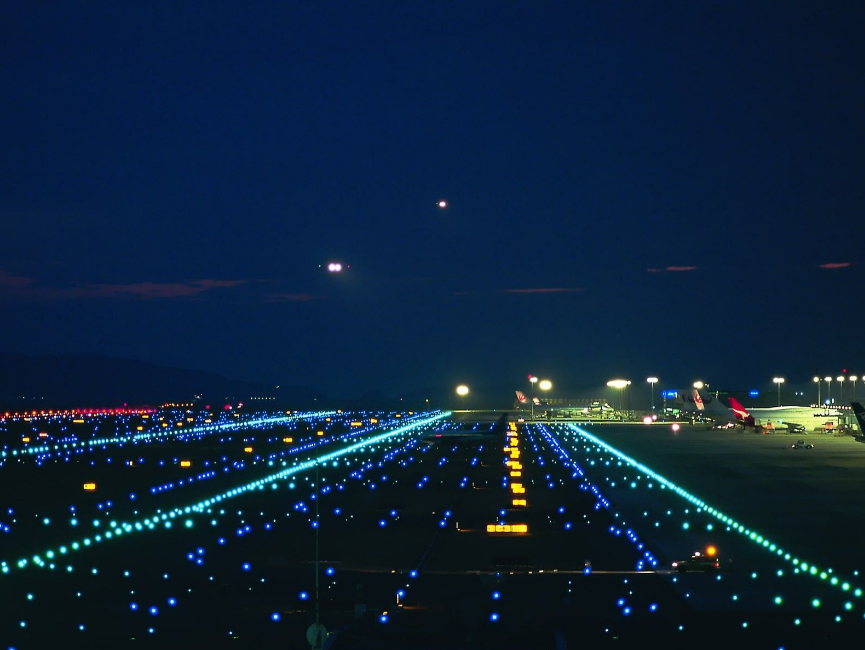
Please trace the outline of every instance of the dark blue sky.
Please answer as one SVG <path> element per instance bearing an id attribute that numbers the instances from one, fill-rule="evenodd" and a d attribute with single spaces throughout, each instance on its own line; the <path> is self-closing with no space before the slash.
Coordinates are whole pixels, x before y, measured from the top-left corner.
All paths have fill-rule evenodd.
<path id="1" fill-rule="evenodd" d="M 856 3 L 653 3 L 235 3 L 111 3 L 18 3 L 0 10 L 3 145 L 0 151 L 0 217 L 2 228 L 0 350 L 27 353 L 96 353 L 209 370 L 244 379 L 312 385 L 332 395 L 355 396 L 370 388 L 395 394 L 429 386 L 523 384 L 528 373 L 549 376 L 563 393 L 622 375 L 641 381 L 650 373 L 672 386 L 700 377 L 738 389 L 782 373 L 792 382 L 842 371 L 865 372 L 861 309 L 865 191 L 865 9 Z M 351 266 L 338 278 L 319 268 L 334 259 Z"/>

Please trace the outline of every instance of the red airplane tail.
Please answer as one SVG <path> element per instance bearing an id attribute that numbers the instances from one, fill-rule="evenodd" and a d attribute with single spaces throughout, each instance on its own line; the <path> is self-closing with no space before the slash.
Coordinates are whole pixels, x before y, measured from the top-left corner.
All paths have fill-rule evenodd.
<path id="1" fill-rule="evenodd" d="M 734 412 L 736 419 L 745 426 L 755 427 L 755 422 L 754 417 L 748 412 L 746 408 L 733 397 L 729 398 L 731 408 Z"/>

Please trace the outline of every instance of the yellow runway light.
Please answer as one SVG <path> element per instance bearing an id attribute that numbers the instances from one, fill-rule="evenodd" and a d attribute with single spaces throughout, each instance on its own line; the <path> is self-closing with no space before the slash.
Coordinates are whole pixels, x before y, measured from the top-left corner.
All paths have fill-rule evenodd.
<path id="1" fill-rule="evenodd" d="M 180 466 L 186 468 L 191 467 L 191 461 L 189 460 L 181 460 L 180 462 Z"/>
<path id="2" fill-rule="evenodd" d="M 96 483 L 92 482 L 88 482 L 90 483 L 84 483 L 82 488 L 86 491 L 95 491 L 96 489 Z"/>
<path id="3" fill-rule="evenodd" d="M 284 437 L 283 440 L 284 443 L 291 443 L 293 442 L 293 438 L 291 437 Z"/>
<path id="4" fill-rule="evenodd" d="M 244 450 L 245 453 L 252 453 L 253 451 L 253 447 L 245 447 Z"/>
<path id="5" fill-rule="evenodd" d="M 525 506 L 528 504 L 527 503 L 526 499 L 513 499 L 512 503 L 514 507 L 515 506 Z"/>
<path id="6" fill-rule="evenodd" d="M 486 532 L 491 533 L 520 534 L 526 534 L 528 530 L 527 524 L 487 524 L 486 528 Z"/>
<path id="7" fill-rule="evenodd" d="M 521 477 L 521 471 L 511 471 L 510 474 L 511 477 Z"/>

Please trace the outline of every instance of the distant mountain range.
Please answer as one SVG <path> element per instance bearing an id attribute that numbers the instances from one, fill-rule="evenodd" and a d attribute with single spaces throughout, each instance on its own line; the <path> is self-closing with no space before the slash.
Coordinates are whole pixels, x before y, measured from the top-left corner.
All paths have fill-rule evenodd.
<path id="1" fill-rule="evenodd" d="M 189 403 L 218 406 L 243 402 L 245 407 L 260 410 L 315 410 L 334 409 L 357 410 L 418 410 L 468 408 L 508 408 L 513 393 L 503 388 L 493 391 L 489 398 L 477 393 L 461 402 L 450 387 L 416 390 L 397 396 L 389 396 L 380 391 L 370 389 L 357 397 L 333 396 L 311 387 L 287 386 L 227 378 L 212 372 L 164 366 L 138 360 L 91 355 L 31 355 L 0 353 L 0 411 L 20 412 L 32 410 L 158 406 L 167 403 Z"/>
<path id="2" fill-rule="evenodd" d="M 312 387 L 288 386 L 228 378 L 212 372 L 163 366 L 139 360 L 90 355 L 32 355 L 0 353 L 0 411 L 20 412 L 34 409 L 99 408 L 157 406 L 167 403 L 189 403 L 218 405 L 243 402 L 246 407 L 258 410 L 322 410 L 326 409 L 415 411 L 461 409 L 510 409 L 514 402 L 514 385 L 473 386 L 467 398 L 458 398 L 452 386 L 432 386 L 407 391 L 398 395 L 388 395 L 372 388 L 355 397 L 333 396 Z"/>
<path id="3" fill-rule="evenodd" d="M 211 372 L 161 366 L 143 361 L 91 355 L 54 355 L 34 356 L 0 353 L 0 407 L 5 411 L 69 408 L 101 408 L 127 406 L 154 406 L 174 402 L 244 402 L 252 406 L 260 404 L 263 409 L 286 408 L 288 397 L 299 409 L 312 408 L 324 396 L 311 388 L 287 387 L 277 391 L 274 385 L 226 378 Z"/>

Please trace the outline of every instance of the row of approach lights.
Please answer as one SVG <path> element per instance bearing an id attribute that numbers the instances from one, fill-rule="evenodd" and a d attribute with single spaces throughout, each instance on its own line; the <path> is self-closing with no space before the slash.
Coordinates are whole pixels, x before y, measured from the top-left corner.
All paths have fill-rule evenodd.
<path id="1" fill-rule="evenodd" d="M 96 491 L 98 485 L 94 482 L 87 482 L 83 484 L 83 491 Z M 184 459 L 179 462 L 180 468 L 190 468 L 192 464 L 191 460 Z M 362 421 L 351 421 L 350 426 L 354 428 L 364 425 Z M 246 453 L 253 453 L 255 449 L 251 446 L 245 446 L 242 450 Z M 293 437 L 283 437 L 283 443 L 292 444 L 294 441 Z M 378 423 L 378 418 L 369 418 L 370 425 L 374 425 Z M 315 433 L 319 437 L 324 436 L 324 431 L 319 430 Z M 412 410 L 407 413 L 413 415 Z M 326 418 L 327 422 L 332 418 Z M 26 437 L 24 441 L 30 441 Z M 396 417 L 401 417 L 398 413 Z"/>
<path id="2" fill-rule="evenodd" d="M 521 453 L 519 447 L 519 440 L 515 422 L 509 422 L 508 443 L 503 449 L 510 457 L 505 463 L 509 470 L 509 478 L 521 478 L 523 468 L 520 459 Z M 491 523 L 486 525 L 486 532 L 493 534 L 515 534 L 519 535 L 528 533 L 528 526 L 524 523 L 509 524 L 499 523 Z M 524 484 L 517 482 L 510 482 L 510 489 L 513 495 L 512 502 L 513 507 L 526 507 L 525 489 Z"/>
<path id="3" fill-rule="evenodd" d="M 98 485 L 94 482 L 87 482 L 83 484 L 83 491 L 96 491 Z M 190 468 L 192 464 L 191 460 L 186 459 L 178 461 L 181 468 Z M 364 425 L 362 421 L 351 421 L 350 426 L 354 428 Z M 283 437 L 283 443 L 292 444 L 294 441 L 293 437 Z M 242 449 L 246 453 L 253 453 L 255 449 L 251 446 L 246 446 Z M 374 425 L 378 423 L 378 418 L 369 418 L 370 425 Z M 320 430 L 316 432 L 318 437 L 324 436 L 324 431 Z M 24 442 L 29 442 L 29 438 L 24 438 Z M 412 410 L 407 413 L 413 415 Z M 326 418 L 327 422 L 332 418 Z M 397 417 L 401 416 L 397 413 Z"/>
<path id="4" fill-rule="evenodd" d="M 97 542 L 102 541 L 102 539 L 111 539 L 112 537 L 121 535 L 121 530 L 115 530 L 106 533 L 104 537 L 100 538 L 100 535 L 96 535 L 95 540 Z M 398 431 L 407 431 L 420 425 L 420 423 L 410 425 L 407 427 L 403 427 Z M 281 618 L 279 613 L 275 613 L 270 616 L 273 621 L 277 621 Z M 155 616 L 157 613 L 157 608 L 153 605 L 149 610 L 151 615 Z M 172 606 L 176 605 L 176 599 L 172 598 L 168 598 L 168 604 Z M 134 611 L 138 609 L 138 604 L 134 602 L 130 604 L 130 608 Z M 127 525 L 124 523 L 122 528 L 122 532 L 131 532 L 131 527 L 127 530 Z M 250 570 L 250 563 L 244 563 L 242 568 L 246 571 Z M 81 542 L 86 546 L 90 546 L 91 542 L 89 538 Z M 440 415 L 424 422 L 430 422 L 439 419 L 445 415 Z M 305 592 L 301 592 L 300 598 L 304 600 L 309 597 Z M 77 542 L 72 544 L 72 550 L 77 550 L 80 546 Z M 327 575 L 333 575 L 334 571 L 331 567 L 326 570 Z M 161 518 L 166 521 L 166 528 L 170 527 L 170 524 L 164 514 Z M 3 573 L 8 573 L 8 567 L 4 561 L 3 566 Z M 95 489 L 95 484 L 85 485 L 85 489 Z M 193 523 L 189 519 L 186 523 L 186 528 L 191 528 Z M 50 560 L 54 555 L 53 551 L 49 551 L 46 555 Z M 328 455 L 333 456 L 341 454 L 348 450 L 344 450 Z M 386 622 L 387 617 L 385 612 L 381 618 L 382 622 Z M 67 551 L 65 547 L 61 547 L 60 552 L 65 554 Z M 169 513 L 169 518 L 175 518 L 175 512 Z M 83 624 L 79 626 L 79 630 L 84 631 L 85 627 Z M 219 544 L 224 544 L 224 539 L 220 538 Z M 36 562 L 39 566 L 43 566 L 44 562 Z M 264 526 L 267 529 L 271 528 L 269 523 Z M 204 554 L 203 550 L 199 548 L 199 554 Z M 399 432 L 392 432 L 386 435 L 389 436 Z M 290 442 L 292 440 L 290 439 L 282 439 L 286 442 Z M 19 568 L 23 568 L 22 563 L 19 561 Z M 153 633 L 153 628 L 149 628 L 148 632 Z M 354 445 L 353 448 L 360 448 L 360 445 Z M 136 522 L 135 529 L 140 530 Z M 49 568 L 54 569 L 53 563 Z M 96 574 L 96 569 L 94 569 L 92 573 Z M 365 442 L 359 444 L 363 445 L 368 444 Z M 321 460 L 327 459 L 327 457 L 318 459 Z M 22 628 L 26 625 L 22 622 Z M 189 511 L 184 508 L 185 513 Z M 416 577 L 417 572 L 413 572 Z M 129 576 L 128 571 L 125 575 Z M 163 576 L 167 579 L 168 575 Z M 382 436 L 378 436 L 378 438 L 382 438 Z M 180 465 L 184 465 L 182 461 Z M 156 518 L 154 516 L 154 524 Z M 34 557 L 34 562 L 37 560 Z"/>

